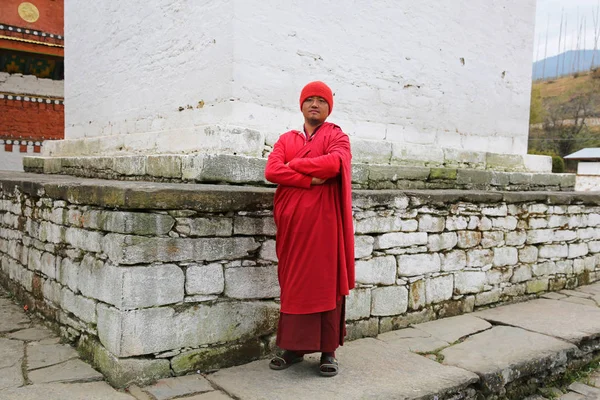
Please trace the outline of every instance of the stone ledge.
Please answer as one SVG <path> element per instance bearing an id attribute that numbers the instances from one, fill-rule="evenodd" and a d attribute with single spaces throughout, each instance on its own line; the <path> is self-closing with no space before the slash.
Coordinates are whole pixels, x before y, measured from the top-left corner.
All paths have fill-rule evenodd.
<path id="1" fill-rule="evenodd" d="M 263 177 L 267 159 L 235 155 L 214 154 L 170 155 L 100 157 L 25 157 L 24 168 L 27 172 L 70 175 L 82 177 L 134 181 L 246 184 L 265 186 L 272 185 Z M 488 153 L 488 163 L 474 165 L 467 163 L 447 163 L 428 165 L 410 162 L 410 158 L 394 164 L 368 164 L 374 160 L 355 157 L 356 162 L 352 167 L 355 188 L 366 189 L 441 189 L 526 191 L 533 190 L 572 190 L 575 185 L 575 174 L 556 174 L 545 172 L 516 172 L 500 167 L 503 162 L 517 166 L 524 156 L 506 155 Z M 454 152 L 459 155 L 465 152 Z"/>
<path id="2" fill-rule="evenodd" d="M 272 205 L 274 188 L 250 186 L 193 184 L 104 180 L 68 176 L 10 172 L 0 172 L 0 188 L 5 192 L 13 192 L 17 188 L 27 194 L 37 196 L 44 194 L 56 200 L 64 200 L 74 204 L 83 204 L 103 207 L 125 209 L 151 209 L 155 210 L 188 209 L 205 212 L 249 211 L 271 209 Z M 460 201 L 475 202 L 500 202 L 515 203 L 541 201 L 550 204 L 577 204 L 600 205 L 600 192 L 573 192 L 533 191 L 515 192 L 511 191 L 445 190 L 402 190 L 396 189 L 374 190 L 359 190 L 354 191 L 353 200 L 360 207 L 361 202 L 366 201 L 370 204 L 388 205 L 408 196 L 430 203 L 444 203 Z"/>

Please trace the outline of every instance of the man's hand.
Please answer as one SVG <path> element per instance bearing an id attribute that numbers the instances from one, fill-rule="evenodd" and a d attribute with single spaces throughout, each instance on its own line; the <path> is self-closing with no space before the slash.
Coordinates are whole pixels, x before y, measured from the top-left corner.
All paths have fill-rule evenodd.
<path id="1" fill-rule="evenodd" d="M 312 180 L 311 185 L 321 185 L 326 181 L 325 179 L 321 179 L 316 177 L 312 177 Z"/>

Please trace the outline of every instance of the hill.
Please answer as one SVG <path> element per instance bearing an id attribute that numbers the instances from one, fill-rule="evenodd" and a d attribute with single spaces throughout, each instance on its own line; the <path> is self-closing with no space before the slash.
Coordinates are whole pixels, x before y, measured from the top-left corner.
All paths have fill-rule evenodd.
<path id="1" fill-rule="evenodd" d="M 578 73 L 552 80 L 533 82 L 530 115 L 529 148 L 530 153 L 556 154 L 562 157 L 585 147 L 600 147 L 600 69 L 590 72 Z"/>
<path id="2" fill-rule="evenodd" d="M 558 76 L 573 74 L 571 73 L 589 71 L 593 60 L 596 67 L 600 66 L 600 50 L 596 50 L 594 55 L 594 50 L 583 50 L 575 51 L 571 50 L 552 57 L 545 58 L 545 74 L 544 71 L 544 59 L 533 63 L 533 73 L 532 77 L 533 81 L 545 78 L 547 79 L 556 77 L 557 65 L 558 64 Z"/>

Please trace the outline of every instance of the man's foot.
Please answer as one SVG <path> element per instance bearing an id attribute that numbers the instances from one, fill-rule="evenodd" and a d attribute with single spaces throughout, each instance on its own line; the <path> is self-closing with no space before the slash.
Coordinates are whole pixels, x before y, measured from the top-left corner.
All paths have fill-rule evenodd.
<path id="1" fill-rule="evenodd" d="M 321 375 L 327 377 L 331 377 L 337 375 L 339 370 L 338 363 L 337 359 L 333 355 L 327 354 L 323 354 L 321 357 L 319 369 Z"/>
<path id="2" fill-rule="evenodd" d="M 269 367 L 274 370 L 281 370 L 289 368 L 292 364 L 298 363 L 304 360 L 304 358 L 293 351 L 286 350 L 282 353 L 272 358 L 269 364 Z"/>

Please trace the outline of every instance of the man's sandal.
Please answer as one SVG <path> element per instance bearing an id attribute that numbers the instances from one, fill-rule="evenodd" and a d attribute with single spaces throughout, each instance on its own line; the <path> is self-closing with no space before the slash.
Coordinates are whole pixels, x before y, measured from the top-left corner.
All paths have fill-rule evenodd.
<path id="1" fill-rule="evenodd" d="M 274 370 L 281 370 L 289 368 L 292 364 L 298 363 L 304 360 L 304 356 L 298 356 L 295 352 L 286 350 L 282 353 L 274 357 L 270 360 L 269 367 Z"/>
<path id="2" fill-rule="evenodd" d="M 330 377 L 334 376 L 338 374 L 339 367 L 338 366 L 338 362 L 335 357 L 331 356 L 322 356 L 320 362 L 319 370 L 321 375 L 326 377 Z"/>

